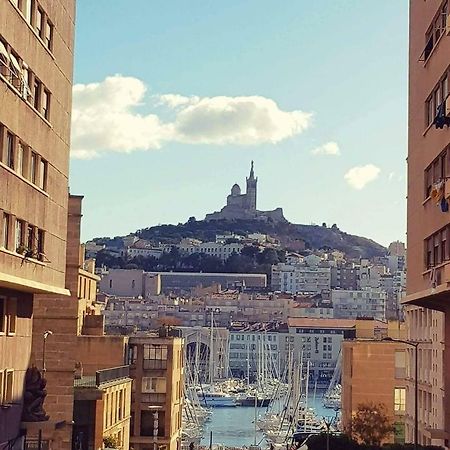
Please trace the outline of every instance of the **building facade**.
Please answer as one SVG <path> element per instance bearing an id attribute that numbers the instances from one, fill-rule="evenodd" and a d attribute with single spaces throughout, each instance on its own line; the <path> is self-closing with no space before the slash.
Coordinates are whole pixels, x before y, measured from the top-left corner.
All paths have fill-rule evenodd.
<path id="1" fill-rule="evenodd" d="M 131 385 L 132 381 L 129 377 L 129 366 L 123 366 L 114 368 L 100 370 L 96 372 L 95 376 L 81 376 L 75 378 L 74 391 L 74 429 L 73 434 L 74 438 L 73 447 L 81 449 L 119 448 L 123 450 L 129 449 L 131 392 Z"/>
<path id="2" fill-rule="evenodd" d="M 405 443 L 405 427 L 404 418 L 406 410 L 406 345 L 401 343 L 370 340 L 357 340 L 345 340 L 342 344 L 343 363 L 342 368 L 342 424 L 345 431 L 351 433 L 351 419 L 361 404 L 381 404 L 385 409 L 387 415 L 394 425 L 396 431 L 390 435 L 385 442 Z"/>
<path id="3" fill-rule="evenodd" d="M 410 1 L 408 157 L 407 232 L 408 265 L 407 292 L 404 302 L 407 307 L 406 316 L 411 340 L 419 342 L 419 432 L 419 443 L 449 446 L 450 432 L 450 354 L 447 350 L 450 340 L 450 319 L 449 294 L 450 268 L 448 199 L 450 190 L 449 153 L 450 138 L 448 109 L 450 46 L 449 25 L 449 2 L 440 0 L 432 0 L 424 2 Z M 407 442 L 412 442 L 414 433 L 414 412 L 411 408 L 414 396 L 414 377 L 409 380 L 407 395 L 406 436 Z M 414 349 L 409 349 L 410 367 L 414 368 Z"/>
<path id="4" fill-rule="evenodd" d="M 184 364 L 183 351 L 183 339 L 174 337 L 146 336 L 130 336 L 128 350 L 128 362 L 130 366 L 130 375 L 133 379 L 130 446 L 137 450 L 144 450 L 155 444 L 157 449 L 164 450 L 177 450 L 181 444 L 181 431 L 183 392 L 183 368 Z"/>
<path id="5" fill-rule="evenodd" d="M 65 284 L 68 196 L 68 180 L 75 10 L 75 0 L 54 0 L 16 1 L 0 0 L 0 193 L 0 331 L 0 446 L 17 439 L 24 409 L 23 404 L 26 372 L 31 359 L 33 299 L 35 294 L 48 294 L 69 295 Z"/>
<path id="6" fill-rule="evenodd" d="M 373 318 L 379 320 L 385 320 L 385 313 L 387 294 L 384 290 L 368 288 L 361 290 L 334 290 L 331 292 L 331 296 L 335 318 L 345 319 L 360 318 Z"/>

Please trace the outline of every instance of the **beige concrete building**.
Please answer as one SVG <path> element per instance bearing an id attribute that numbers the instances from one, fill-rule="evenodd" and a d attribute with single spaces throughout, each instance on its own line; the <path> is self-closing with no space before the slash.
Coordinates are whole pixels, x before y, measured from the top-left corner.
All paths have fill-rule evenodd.
<path id="1" fill-rule="evenodd" d="M 385 442 L 405 443 L 405 428 L 404 417 L 406 409 L 406 355 L 405 344 L 400 343 L 357 339 L 342 342 L 342 423 L 344 430 L 351 432 L 351 421 L 353 414 L 358 410 L 358 405 L 370 403 L 384 405 L 387 414 L 395 427 L 395 431 Z"/>
<path id="2" fill-rule="evenodd" d="M 17 438 L 22 414 L 26 370 L 29 366 L 31 349 L 33 298 L 34 294 L 56 294 L 63 296 L 68 294 L 65 283 L 68 194 L 68 179 L 71 101 L 72 94 L 73 48 L 75 0 L 0 0 L 0 193 L 0 318 L 0 445 Z"/>
<path id="3" fill-rule="evenodd" d="M 131 385 L 132 381 L 129 377 L 129 370 L 128 366 L 112 368 L 96 371 L 95 376 L 81 376 L 75 379 L 74 426 L 74 448 L 99 449 L 103 447 L 111 447 L 125 449 L 129 449 L 130 425 Z"/>
<path id="4" fill-rule="evenodd" d="M 156 443 L 156 448 L 163 450 L 176 450 L 181 444 L 181 432 L 183 385 L 183 340 L 175 337 L 148 336 L 130 336 L 128 350 L 128 363 L 130 367 L 130 375 L 133 379 L 130 446 L 137 450 L 146 450 Z"/>
<path id="5" fill-rule="evenodd" d="M 407 293 L 405 302 L 408 306 L 406 315 L 409 331 L 409 339 L 419 342 L 419 443 L 449 446 L 450 430 L 450 396 L 445 393 L 450 387 L 450 353 L 446 350 L 450 339 L 449 283 L 450 279 L 449 215 L 446 211 L 450 192 L 449 146 L 450 142 L 448 86 L 450 56 L 450 41 L 449 2 L 445 0 L 429 0 L 425 2 L 410 0 L 409 86 L 408 211 L 407 249 L 408 255 Z M 408 379 L 406 425 L 406 440 L 412 443 L 414 436 L 414 352 L 412 348 L 408 350 L 411 370 Z"/>

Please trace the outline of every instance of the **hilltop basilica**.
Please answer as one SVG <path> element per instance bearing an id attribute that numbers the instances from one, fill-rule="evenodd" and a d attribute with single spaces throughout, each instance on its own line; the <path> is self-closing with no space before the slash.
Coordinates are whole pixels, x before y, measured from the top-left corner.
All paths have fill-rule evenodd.
<path id="1" fill-rule="evenodd" d="M 207 214 L 205 221 L 216 220 L 251 219 L 265 220 L 266 221 L 270 219 L 275 222 L 286 221 L 284 217 L 282 208 L 277 208 L 272 211 L 258 211 L 256 207 L 257 193 L 257 184 L 258 178 L 254 174 L 254 164 L 252 160 L 249 177 L 246 178 L 246 193 L 242 195 L 240 186 L 237 183 L 232 186 L 231 192 L 227 197 L 227 204 L 218 212 Z"/>

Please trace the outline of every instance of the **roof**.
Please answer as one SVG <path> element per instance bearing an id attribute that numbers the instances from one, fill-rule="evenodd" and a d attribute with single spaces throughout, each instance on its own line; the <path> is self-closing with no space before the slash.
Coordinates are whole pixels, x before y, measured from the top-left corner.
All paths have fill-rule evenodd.
<path id="1" fill-rule="evenodd" d="M 356 320 L 348 319 L 307 318 L 288 318 L 288 327 L 305 328 L 340 328 L 338 329 L 347 328 L 355 328 L 356 324 Z"/>

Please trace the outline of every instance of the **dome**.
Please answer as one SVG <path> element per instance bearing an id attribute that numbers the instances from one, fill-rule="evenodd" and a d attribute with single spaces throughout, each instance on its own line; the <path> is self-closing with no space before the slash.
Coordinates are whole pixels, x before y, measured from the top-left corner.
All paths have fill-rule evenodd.
<path id="1" fill-rule="evenodd" d="M 237 183 L 232 186 L 231 193 L 232 196 L 237 196 L 241 195 L 241 190 L 240 186 Z"/>

